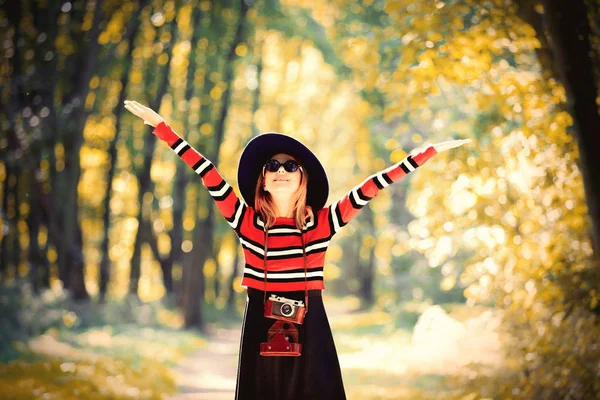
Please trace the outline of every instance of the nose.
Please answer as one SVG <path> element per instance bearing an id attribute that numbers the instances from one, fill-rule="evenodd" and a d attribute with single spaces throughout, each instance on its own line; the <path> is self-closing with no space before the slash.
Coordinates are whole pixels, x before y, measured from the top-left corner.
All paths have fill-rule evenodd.
<path id="1" fill-rule="evenodd" d="M 284 174 L 286 172 L 284 167 L 282 166 L 284 165 L 281 165 L 277 172 L 280 174 Z"/>

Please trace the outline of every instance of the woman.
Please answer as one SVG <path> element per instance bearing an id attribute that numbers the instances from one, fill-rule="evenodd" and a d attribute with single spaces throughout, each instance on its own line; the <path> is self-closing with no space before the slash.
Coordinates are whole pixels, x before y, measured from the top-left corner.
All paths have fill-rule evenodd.
<path id="1" fill-rule="evenodd" d="M 137 102 L 125 101 L 125 107 L 155 129 L 153 133 L 172 148 L 201 178 L 225 218 L 235 231 L 244 250 L 245 264 L 242 282 L 248 293 L 242 329 L 236 388 L 236 400 L 285 400 L 346 399 L 337 354 L 321 296 L 324 289 L 323 272 L 326 251 L 332 237 L 356 215 L 378 192 L 417 168 L 438 152 L 462 145 L 470 140 L 456 140 L 433 145 L 368 178 L 338 201 L 324 208 L 329 189 L 327 176 L 317 157 L 303 144 L 289 136 L 277 133 L 264 133 L 250 140 L 244 149 L 239 161 L 237 175 L 242 201 L 224 180 L 212 164 L 175 133 L 158 114 Z M 305 311 L 303 320 L 290 322 L 286 312 L 293 310 L 297 319 Z M 284 346 L 275 351 L 275 342 Z M 272 295 L 278 296 L 271 302 Z"/>

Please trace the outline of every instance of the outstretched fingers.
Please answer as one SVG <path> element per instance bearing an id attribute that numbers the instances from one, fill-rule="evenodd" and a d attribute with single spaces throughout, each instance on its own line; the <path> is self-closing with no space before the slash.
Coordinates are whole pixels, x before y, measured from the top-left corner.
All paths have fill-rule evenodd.
<path id="1" fill-rule="evenodd" d="M 455 140 L 443 142 L 434 145 L 434 149 L 435 148 L 437 152 L 448 150 L 452 148 L 458 147 L 464 145 L 464 144 L 472 142 L 472 140 L 470 139 L 463 139 L 461 140 Z"/>
<path id="2" fill-rule="evenodd" d="M 125 108 L 129 111 L 133 113 L 135 115 L 139 117 L 140 115 L 140 111 L 138 107 L 136 106 L 135 102 L 125 100 Z"/>
<path id="3" fill-rule="evenodd" d="M 140 104 L 135 101 L 130 101 L 126 100 L 125 103 L 125 108 L 131 112 L 135 115 L 143 119 L 145 124 L 151 125 L 148 121 L 148 108 Z"/>

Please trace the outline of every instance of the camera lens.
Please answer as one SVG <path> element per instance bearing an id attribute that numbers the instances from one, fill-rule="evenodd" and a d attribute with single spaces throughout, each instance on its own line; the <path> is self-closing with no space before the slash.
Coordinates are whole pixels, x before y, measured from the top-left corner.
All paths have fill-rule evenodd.
<path id="1" fill-rule="evenodd" d="M 294 308 L 292 305 L 288 304 L 283 304 L 281 307 L 281 311 L 282 315 L 288 317 L 292 315 L 294 310 Z"/>

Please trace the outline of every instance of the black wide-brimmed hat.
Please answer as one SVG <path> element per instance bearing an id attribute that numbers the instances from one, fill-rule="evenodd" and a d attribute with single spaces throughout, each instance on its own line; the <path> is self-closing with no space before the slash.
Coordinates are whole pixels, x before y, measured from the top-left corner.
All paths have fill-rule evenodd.
<path id="1" fill-rule="evenodd" d="M 237 177 L 240 191 L 247 205 L 254 207 L 256 184 L 265 162 L 269 160 L 273 155 L 280 153 L 288 154 L 296 158 L 306 171 L 309 177 L 307 191 L 307 202 L 315 211 L 323 208 L 328 197 L 329 187 L 327 175 L 322 165 L 314 153 L 298 140 L 284 134 L 273 132 L 268 132 L 256 136 L 249 141 L 242 152 L 238 165 Z"/>

